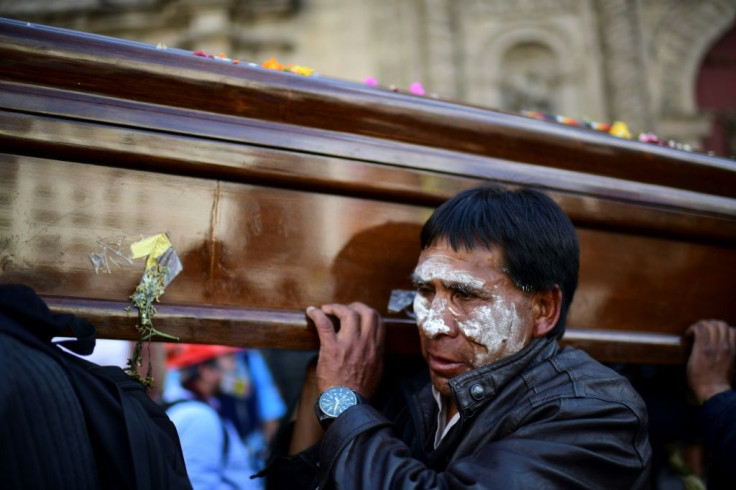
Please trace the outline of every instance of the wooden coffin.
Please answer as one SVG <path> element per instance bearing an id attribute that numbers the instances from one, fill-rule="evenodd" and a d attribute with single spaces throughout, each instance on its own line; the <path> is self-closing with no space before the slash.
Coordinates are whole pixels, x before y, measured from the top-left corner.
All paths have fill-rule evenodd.
<path id="1" fill-rule="evenodd" d="M 580 283 L 571 311 L 564 342 L 581 346 L 603 361 L 681 363 L 685 349 L 680 335 L 689 324 L 704 317 L 736 321 L 733 299 L 736 265 L 736 164 L 731 160 L 618 138 L 600 132 L 327 78 L 309 77 L 199 56 L 192 53 L 2 19 L 0 35 L 0 283 L 25 282 L 41 293 L 55 311 L 75 313 L 95 321 L 101 337 L 135 339 L 136 314 L 124 310 L 144 268 L 144 260 L 128 261 L 130 243 L 166 231 L 183 263 L 183 272 L 166 288 L 155 321 L 156 327 L 190 342 L 305 349 L 317 347 L 317 337 L 302 313 L 307 305 L 361 300 L 380 310 L 389 322 L 391 351 L 416 352 L 416 331 L 410 319 L 386 311 L 391 290 L 411 289 L 409 277 L 418 254 L 418 232 L 433 208 L 458 191 L 488 181 L 541 187 L 563 206 L 577 227 L 582 247 Z"/>

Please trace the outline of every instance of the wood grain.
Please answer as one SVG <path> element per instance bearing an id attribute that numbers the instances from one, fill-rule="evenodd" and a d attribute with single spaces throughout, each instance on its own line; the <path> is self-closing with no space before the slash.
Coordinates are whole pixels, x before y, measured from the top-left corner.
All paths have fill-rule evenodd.
<path id="1" fill-rule="evenodd" d="M 411 289 L 409 278 L 419 253 L 418 232 L 435 207 L 462 189 L 488 182 L 542 188 L 565 209 L 577 229 L 582 249 L 579 287 L 571 308 L 565 343 L 581 346 L 603 361 L 681 363 L 685 356 L 681 335 L 690 323 L 702 318 L 721 318 L 736 325 L 731 295 L 736 286 L 736 169 L 732 160 L 611 137 L 607 134 L 472 106 L 329 79 L 300 76 L 201 58 L 188 52 L 0 19 L 0 283 L 26 283 L 51 300 L 55 311 L 75 312 L 96 322 L 102 337 L 133 338 L 132 318 L 122 309 L 142 275 L 143 262 L 126 259 L 132 241 L 166 231 L 182 260 L 184 271 L 167 287 L 159 315 L 161 325 L 187 341 L 304 349 L 315 348 L 316 339 L 302 312 L 309 305 L 360 300 L 379 310 L 389 324 L 392 352 L 415 352 L 417 331 L 409 321 L 388 316 L 387 305 L 392 289 Z"/>

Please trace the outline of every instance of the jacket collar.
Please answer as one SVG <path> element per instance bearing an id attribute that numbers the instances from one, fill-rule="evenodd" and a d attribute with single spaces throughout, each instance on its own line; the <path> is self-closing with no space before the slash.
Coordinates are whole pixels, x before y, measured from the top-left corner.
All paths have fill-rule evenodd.
<path id="1" fill-rule="evenodd" d="M 462 374 L 450 380 L 449 384 L 459 412 L 466 416 L 471 414 L 495 396 L 502 387 L 525 371 L 528 366 L 537 364 L 553 356 L 559 349 L 556 339 L 539 338 L 534 340 L 525 348 L 513 355 Z"/>

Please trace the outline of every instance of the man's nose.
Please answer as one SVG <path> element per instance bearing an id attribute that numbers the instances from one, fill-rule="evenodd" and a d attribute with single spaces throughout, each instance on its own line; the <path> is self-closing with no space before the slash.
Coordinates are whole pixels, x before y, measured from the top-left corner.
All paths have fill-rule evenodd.
<path id="1" fill-rule="evenodd" d="M 429 313 L 425 327 L 425 333 L 431 338 L 441 335 L 446 335 L 452 337 L 456 337 L 459 331 L 457 324 L 457 320 L 452 312 L 448 299 L 436 294 L 430 305 Z"/>

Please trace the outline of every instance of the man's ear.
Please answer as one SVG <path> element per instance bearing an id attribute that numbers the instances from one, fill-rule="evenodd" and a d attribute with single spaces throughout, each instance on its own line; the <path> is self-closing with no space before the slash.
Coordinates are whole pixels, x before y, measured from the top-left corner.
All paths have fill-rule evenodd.
<path id="1" fill-rule="evenodd" d="M 534 293 L 533 300 L 533 318 L 534 328 L 532 334 L 532 338 L 539 338 L 543 337 L 547 334 L 555 327 L 560 316 L 561 305 L 562 301 L 562 294 L 559 286 L 555 286 L 552 290 Z"/>

